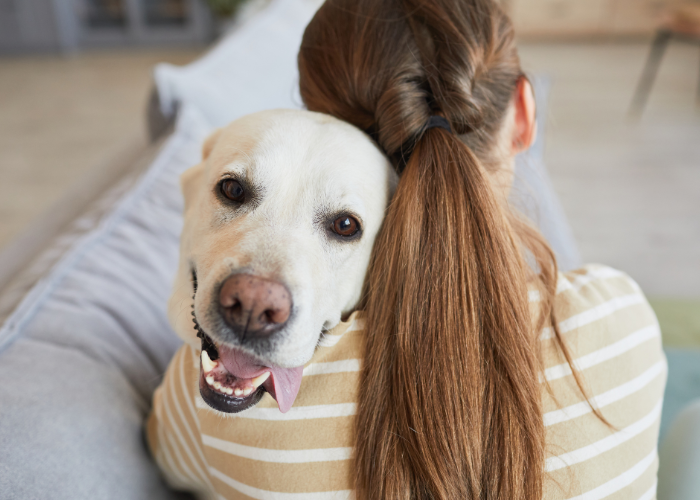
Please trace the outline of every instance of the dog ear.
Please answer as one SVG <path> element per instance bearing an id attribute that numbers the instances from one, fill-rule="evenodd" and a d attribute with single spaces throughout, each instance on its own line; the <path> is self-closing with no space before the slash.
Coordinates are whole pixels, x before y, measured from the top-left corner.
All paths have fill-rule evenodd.
<path id="1" fill-rule="evenodd" d="M 189 208 L 193 205 L 194 200 L 198 191 L 198 187 L 203 180 L 205 171 L 205 162 L 203 161 L 185 171 L 180 175 L 180 183 L 181 191 L 183 195 L 185 203 L 185 213 L 187 213 Z"/>
<path id="2" fill-rule="evenodd" d="M 202 149 L 202 161 L 198 164 L 182 173 L 180 177 L 180 182 L 181 190 L 183 194 L 185 202 L 185 212 L 191 206 L 198 186 L 203 176 L 205 168 L 205 163 L 215 146 L 218 139 L 221 134 L 222 129 L 217 129 L 205 140 Z"/>
<path id="3" fill-rule="evenodd" d="M 193 290 L 191 268 L 186 256 L 190 255 L 192 240 L 191 232 L 197 225 L 199 213 L 197 209 L 198 205 L 197 199 L 202 191 L 201 187 L 205 177 L 205 160 L 181 173 L 180 180 L 181 189 L 184 200 L 184 222 L 180 240 L 180 258 L 177 272 L 168 304 L 168 318 L 175 331 L 182 340 L 194 346 L 198 345 L 198 341 L 192 320 L 191 311 Z"/>
<path id="4" fill-rule="evenodd" d="M 214 131 L 205 141 L 203 145 L 202 152 L 202 159 L 205 160 L 209 157 L 219 138 L 223 129 L 219 128 Z"/>
<path id="5" fill-rule="evenodd" d="M 200 183 L 204 173 L 206 160 L 210 155 L 216 144 L 221 134 L 222 129 L 216 129 L 204 142 L 202 149 L 202 161 L 198 164 L 190 168 L 181 174 L 180 179 L 181 190 L 185 200 L 185 212 L 191 204 L 197 190 L 196 188 Z"/>
<path id="6" fill-rule="evenodd" d="M 181 174 L 180 179 L 181 190 L 184 198 L 184 224 L 180 244 L 180 260 L 171 295 L 168 304 L 168 316 L 171 324 L 180 338 L 184 341 L 194 346 L 199 344 L 192 320 L 191 312 L 193 289 L 191 272 L 191 266 L 186 257 L 190 255 L 192 240 L 191 232 L 198 224 L 201 213 L 197 207 L 201 205 L 197 200 L 199 196 L 206 195 L 205 190 L 201 189 L 202 184 L 205 180 L 206 166 L 206 161 L 215 146 L 222 130 L 218 129 L 205 140 L 202 150 L 202 161 Z"/>

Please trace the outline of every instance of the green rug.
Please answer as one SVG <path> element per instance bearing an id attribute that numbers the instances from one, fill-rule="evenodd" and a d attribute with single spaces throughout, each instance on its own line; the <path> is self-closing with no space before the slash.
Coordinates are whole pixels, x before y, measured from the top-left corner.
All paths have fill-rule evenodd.
<path id="1" fill-rule="evenodd" d="M 668 362 L 668 376 L 661 421 L 660 440 L 664 437 L 669 427 L 681 411 L 691 402 L 700 398 L 700 300 L 651 299 L 650 302 L 656 313 L 661 327 L 664 348 Z"/>
<path id="2" fill-rule="evenodd" d="M 700 299 L 696 300 L 680 299 L 660 299 L 650 299 L 650 302 L 655 311 L 659 321 L 661 328 L 664 346 L 677 348 L 690 347 L 696 347 L 700 348 Z"/>

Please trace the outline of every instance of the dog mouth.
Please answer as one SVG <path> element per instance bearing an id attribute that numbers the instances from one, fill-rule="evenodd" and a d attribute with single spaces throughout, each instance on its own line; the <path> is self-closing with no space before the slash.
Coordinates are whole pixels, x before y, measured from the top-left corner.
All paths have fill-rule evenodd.
<path id="1" fill-rule="evenodd" d="M 200 328 L 195 319 L 195 323 L 202 346 L 200 357 L 200 372 L 199 387 L 202 398 L 213 409 L 227 413 L 239 413 L 257 404 L 266 392 L 275 399 L 281 412 L 286 413 L 291 407 L 297 395 L 301 382 L 303 367 L 287 368 L 263 365 L 254 357 L 238 349 L 222 345 L 218 345 Z"/>

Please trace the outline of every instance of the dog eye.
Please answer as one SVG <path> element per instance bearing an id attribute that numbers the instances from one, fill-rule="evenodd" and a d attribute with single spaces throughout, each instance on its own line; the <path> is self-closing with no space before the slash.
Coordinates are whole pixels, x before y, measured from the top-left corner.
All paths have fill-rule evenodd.
<path id="1" fill-rule="evenodd" d="M 226 179 L 221 182 L 220 186 L 220 190 L 223 195 L 228 199 L 235 202 L 242 203 L 245 198 L 245 192 L 243 188 L 239 182 L 232 179 Z"/>
<path id="2" fill-rule="evenodd" d="M 349 237 L 353 236 L 358 233 L 360 227 L 358 221 L 354 217 L 348 216 L 342 216 L 333 221 L 333 231 L 339 235 L 345 237 Z"/>

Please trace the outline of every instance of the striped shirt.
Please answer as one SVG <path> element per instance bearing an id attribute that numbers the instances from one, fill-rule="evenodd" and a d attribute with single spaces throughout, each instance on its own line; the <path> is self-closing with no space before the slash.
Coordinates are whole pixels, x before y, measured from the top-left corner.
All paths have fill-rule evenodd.
<path id="1" fill-rule="evenodd" d="M 555 308 L 559 326 L 594 401 L 613 427 L 606 426 L 592 412 L 577 387 L 568 364 L 558 348 L 550 327 L 541 332 L 542 357 L 545 369 L 541 377 L 543 416 L 546 429 L 546 450 L 544 499 L 609 500 L 633 499 L 648 500 L 656 498 L 657 443 L 664 386 L 667 369 L 656 317 L 636 283 L 623 273 L 607 267 L 593 266 L 559 276 Z M 148 440 L 155 458 L 171 485 L 218 499 L 322 500 L 352 498 L 351 463 L 354 418 L 363 345 L 363 320 L 357 312 L 346 321 L 324 335 L 312 360 L 305 368 L 301 388 L 292 409 L 284 415 L 267 393 L 256 407 L 237 414 L 223 414 L 210 409 L 199 396 L 199 349 L 185 345 L 177 352 L 154 398 L 154 408 L 147 425 Z M 538 293 L 531 290 L 529 299 L 535 311 L 539 300 Z"/>

